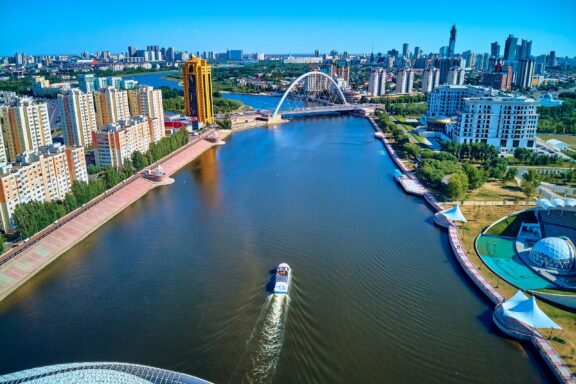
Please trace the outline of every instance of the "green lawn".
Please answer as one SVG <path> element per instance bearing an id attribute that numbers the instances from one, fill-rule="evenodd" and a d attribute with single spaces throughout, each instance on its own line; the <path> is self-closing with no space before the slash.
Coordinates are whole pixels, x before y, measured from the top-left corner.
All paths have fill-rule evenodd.
<path id="1" fill-rule="evenodd" d="M 524 211 L 516 215 L 508 218 L 502 221 L 495 225 L 486 232 L 487 234 L 503 236 L 512 237 L 516 237 L 519 231 L 520 227 L 523 222 L 532 223 L 536 223 L 537 221 L 535 215 L 533 211 Z"/>
<path id="2" fill-rule="evenodd" d="M 536 135 L 543 140 L 547 141 L 548 140 L 552 139 L 556 139 L 561 141 L 571 146 L 571 148 L 575 149 L 576 151 L 576 135 L 555 135 L 541 134 Z"/>
<path id="3" fill-rule="evenodd" d="M 425 139 L 419 135 L 412 133 L 414 134 L 410 134 L 421 144 L 427 145 Z"/>

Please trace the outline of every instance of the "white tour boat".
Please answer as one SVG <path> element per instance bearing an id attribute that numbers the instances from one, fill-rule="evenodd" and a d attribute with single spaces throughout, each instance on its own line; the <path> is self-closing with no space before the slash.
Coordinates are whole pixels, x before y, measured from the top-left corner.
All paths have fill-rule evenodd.
<path id="1" fill-rule="evenodd" d="M 285 263 L 281 263 L 277 268 L 276 273 L 276 277 L 275 284 L 273 292 L 275 294 L 287 294 L 288 292 L 291 281 L 291 276 L 292 272 L 290 266 Z"/>

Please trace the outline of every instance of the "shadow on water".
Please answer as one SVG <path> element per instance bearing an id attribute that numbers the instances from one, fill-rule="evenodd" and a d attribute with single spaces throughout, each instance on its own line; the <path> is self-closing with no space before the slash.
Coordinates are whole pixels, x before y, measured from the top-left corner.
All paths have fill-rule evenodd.
<path id="1" fill-rule="evenodd" d="M 265 288 L 266 292 L 270 294 L 274 293 L 273 292 L 276 280 L 276 268 L 273 269 L 269 271 L 269 273 L 270 276 Z"/>

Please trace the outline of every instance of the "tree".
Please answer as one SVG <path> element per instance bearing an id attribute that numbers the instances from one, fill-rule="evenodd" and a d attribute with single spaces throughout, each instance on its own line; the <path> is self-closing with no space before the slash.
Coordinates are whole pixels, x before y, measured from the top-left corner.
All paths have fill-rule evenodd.
<path id="1" fill-rule="evenodd" d="M 531 183 L 536 185 L 537 186 L 540 184 L 541 178 L 539 174 L 535 171 L 532 169 L 528 170 L 523 176 L 523 180 Z"/>
<path id="2" fill-rule="evenodd" d="M 486 163 L 485 167 L 487 172 L 490 177 L 502 180 L 504 179 L 507 173 L 508 163 L 508 159 L 501 157 L 496 157 Z"/>
<path id="3" fill-rule="evenodd" d="M 508 180 L 512 180 L 516 177 L 518 173 L 518 169 L 516 168 L 510 167 L 509 169 L 508 167 L 505 177 Z"/>
<path id="4" fill-rule="evenodd" d="M 407 155 L 413 158 L 417 158 L 421 153 L 421 148 L 415 144 L 411 143 L 405 143 L 403 146 L 403 150 L 406 154 Z"/>
<path id="5" fill-rule="evenodd" d="M 471 164 L 463 164 L 463 170 L 466 175 L 468 179 L 470 189 L 475 189 L 480 187 L 486 182 L 487 176 L 486 172 L 482 169 L 478 168 Z"/>
<path id="6" fill-rule="evenodd" d="M 465 173 L 459 172 L 458 173 L 452 174 L 448 183 L 446 190 L 447 197 L 452 200 L 458 200 L 464 197 L 468 189 L 468 179 Z"/>
<path id="7" fill-rule="evenodd" d="M 521 183 L 521 188 L 523 192 L 529 200 L 530 199 L 536 195 L 536 186 L 531 182 L 524 180 Z"/>
<path id="8" fill-rule="evenodd" d="M 104 170 L 102 179 L 103 179 L 107 190 L 115 186 L 125 179 L 125 175 L 123 172 L 116 169 L 112 167 L 106 167 Z"/>
<path id="9" fill-rule="evenodd" d="M 129 177 L 133 175 L 135 170 L 134 169 L 131 159 L 125 159 L 123 166 L 123 171 L 125 174 L 125 178 Z"/>
<path id="10" fill-rule="evenodd" d="M 92 175 L 93 174 L 97 174 L 101 169 L 101 167 L 97 165 L 91 164 L 90 163 L 87 167 L 88 174 Z"/>
<path id="11" fill-rule="evenodd" d="M 2 254 L 3 253 L 5 248 L 4 239 L 3 237 L 0 237 L 0 254 Z"/>
<path id="12" fill-rule="evenodd" d="M 217 121 L 218 126 L 222 129 L 230 130 L 232 127 L 232 123 L 231 119 L 227 117 L 227 118 L 220 120 Z"/>
<path id="13" fill-rule="evenodd" d="M 74 210 L 79 207 L 78 201 L 76 197 L 73 193 L 68 193 L 65 197 L 63 203 L 68 213 Z"/>

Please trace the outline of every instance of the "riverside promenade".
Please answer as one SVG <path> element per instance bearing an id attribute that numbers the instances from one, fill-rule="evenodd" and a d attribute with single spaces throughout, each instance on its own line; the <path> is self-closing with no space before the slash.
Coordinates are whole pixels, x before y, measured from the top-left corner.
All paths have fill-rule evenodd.
<path id="1" fill-rule="evenodd" d="M 448 228 L 448 238 L 452 251 L 460 265 L 474 283 L 495 306 L 495 310 L 498 310 L 505 299 L 483 276 L 470 260 L 461 244 L 457 226 L 451 224 Z M 559 382 L 564 383 L 576 384 L 576 379 L 561 357 L 545 338 L 535 329 L 524 326 L 523 333 L 524 337 L 518 339 L 530 342 L 550 369 Z M 378 125 L 371 117 L 368 117 L 375 131 L 382 133 L 377 136 L 383 143 L 394 163 L 401 169 L 405 176 L 411 179 L 417 178 L 404 164 L 391 146 Z M 443 205 L 438 201 L 432 193 L 427 190 L 422 197 L 437 213 L 444 209 Z M 503 322 L 500 322 L 495 324 L 509 336 L 513 336 L 513 332 L 509 332 L 505 329 L 500 328 Z"/>
<path id="2" fill-rule="evenodd" d="M 10 250 L 0 257 L 0 301 L 5 298 L 53 261 L 152 189 L 162 185 L 146 179 L 140 173 L 133 176 L 72 212 L 68 214 L 55 223 L 33 236 L 23 245 Z M 147 168 L 154 169 L 159 163 L 169 177 L 216 144 L 205 140 L 205 137 L 214 131 L 210 130 L 199 137 L 193 139 L 186 145 Z M 231 131 L 218 131 L 220 141 L 229 135 Z"/>

